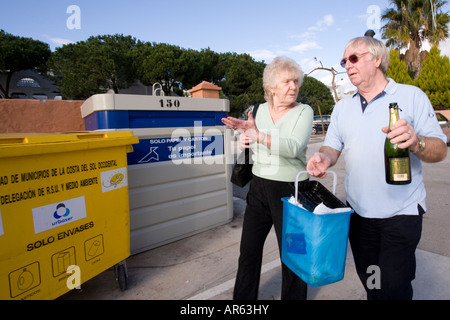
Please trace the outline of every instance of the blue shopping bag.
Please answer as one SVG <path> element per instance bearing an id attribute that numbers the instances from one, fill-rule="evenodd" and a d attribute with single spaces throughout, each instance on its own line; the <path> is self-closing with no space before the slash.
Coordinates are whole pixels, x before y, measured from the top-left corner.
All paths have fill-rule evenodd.
<path id="1" fill-rule="evenodd" d="M 314 207 L 323 202 L 328 208 L 342 208 L 346 207 L 341 201 L 334 196 L 336 183 L 336 174 L 330 171 L 334 176 L 333 194 L 317 181 L 306 181 L 298 183 L 298 176 L 305 172 L 299 172 L 296 179 L 296 200 L 302 204 L 303 208 L 289 202 L 289 198 L 282 198 L 283 204 L 282 262 L 309 285 L 315 287 L 330 284 L 342 280 L 344 276 L 350 216 L 354 211 L 350 209 L 344 212 L 320 215 L 312 213 Z"/>

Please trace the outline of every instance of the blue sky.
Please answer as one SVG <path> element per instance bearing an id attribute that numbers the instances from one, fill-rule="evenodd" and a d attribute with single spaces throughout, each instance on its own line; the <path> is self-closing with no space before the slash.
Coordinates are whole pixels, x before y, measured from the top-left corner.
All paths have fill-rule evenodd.
<path id="1" fill-rule="evenodd" d="M 389 0 L 344 0 L 340 1 L 318 0 L 314 1 L 296 0 L 227 0 L 223 1 L 203 0 L 158 0 L 129 0 L 125 1 L 85 0 L 47 0 L 39 1 L 25 0 L 21 1 L 3 0 L 2 9 L 0 13 L 0 28 L 11 34 L 28 37 L 48 43 L 52 50 L 66 43 L 83 41 L 92 36 L 107 34 L 119 34 L 130 35 L 142 41 L 167 43 L 197 50 L 208 48 L 216 52 L 227 52 L 248 53 L 259 61 L 263 60 L 268 63 L 276 56 L 281 55 L 291 57 L 299 63 L 306 74 L 320 65 L 318 61 L 328 68 L 333 67 L 340 72 L 345 72 L 339 65 L 346 42 L 357 36 L 362 36 L 367 29 L 372 29 L 377 33 L 376 38 L 380 38 L 380 29 L 379 12 L 383 12 L 389 5 Z M 325 83 L 330 83 L 331 72 L 320 71 L 311 74 Z M 450 41 L 440 49 L 445 54 L 450 55 Z M 344 85 L 346 74 L 339 74 L 336 80 Z M 444 11 L 450 11 L 448 3 Z M 72 5 L 79 11 L 74 11 Z"/>

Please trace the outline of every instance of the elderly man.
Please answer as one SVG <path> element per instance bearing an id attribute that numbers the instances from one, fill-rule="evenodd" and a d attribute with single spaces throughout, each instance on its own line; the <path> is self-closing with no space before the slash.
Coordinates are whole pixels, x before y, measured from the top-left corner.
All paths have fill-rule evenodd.
<path id="1" fill-rule="evenodd" d="M 331 121 L 324 144 L 319 151 L 310 158 L 307 167 L 313 176 L 324 177 L 326 169 L 334 165 L 345 148 L 346 178 L 345 176 L 347 203 L 356 211 L 351 218 L 349 238 L 358 274 L 366 290 L 368 299 L 412 299 L 413 292 L 411 282 L 415 277 L 415 251 L 421 236 L 422 224 L 422 215 L 426 212 L 425 198 L 426 194 L 423 182 L 421 162 L 436 162 L 444 160 L 447 153 L 446 138 L 439 125 L 432 107 L 426 95 L 417 87 L 399 84 L 385 77 L 389 64 L 389 52 L 383 43 L 371 37 L 362 37 L 351 40 L 346 47 L 341 65 L 345 68 L 350 80 L 357 88 L 357 92 L 337 103 L 331 117 Z M 400 143 L 399 148 L 410 148 L 412 183 L 405 185 L 388 185 L 385 180 L 384 143 L 387 136 L 394 143 Z M 388 133 L 389 103 L 397 102 L 401 110 L 400 119 Z"/>

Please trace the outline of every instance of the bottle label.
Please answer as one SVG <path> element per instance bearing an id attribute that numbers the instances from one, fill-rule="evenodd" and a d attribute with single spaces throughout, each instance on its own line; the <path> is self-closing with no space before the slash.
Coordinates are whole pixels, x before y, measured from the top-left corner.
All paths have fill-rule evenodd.
<path id="1" fill-rule="evenodd" d="M 392 181 L 406 181 L 410 179 L 409 164 L 409 158 L 391 158 L 390 161 L 390 169 L 391 167 L 390 177 Z"/>

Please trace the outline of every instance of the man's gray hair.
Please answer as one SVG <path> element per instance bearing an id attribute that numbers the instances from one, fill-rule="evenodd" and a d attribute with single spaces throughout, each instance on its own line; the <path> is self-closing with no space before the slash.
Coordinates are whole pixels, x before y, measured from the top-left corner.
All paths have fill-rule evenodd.
<path id="1" fill-rule="evenodd" d="M 346 51 L 350 47 L 356 47 L 362 44 L 365 44 L 369 52 L 376 58 L 381 58 L 380 70 L 385 74 L 386 74 L 389 67 L 390 59 L 390 55 L 389 51 L 385 45 L 380 41 L 374 38 L 365 36 L 367 37 L 358 37 L 351 40 L 347 45 L 345 49 Z"/>

